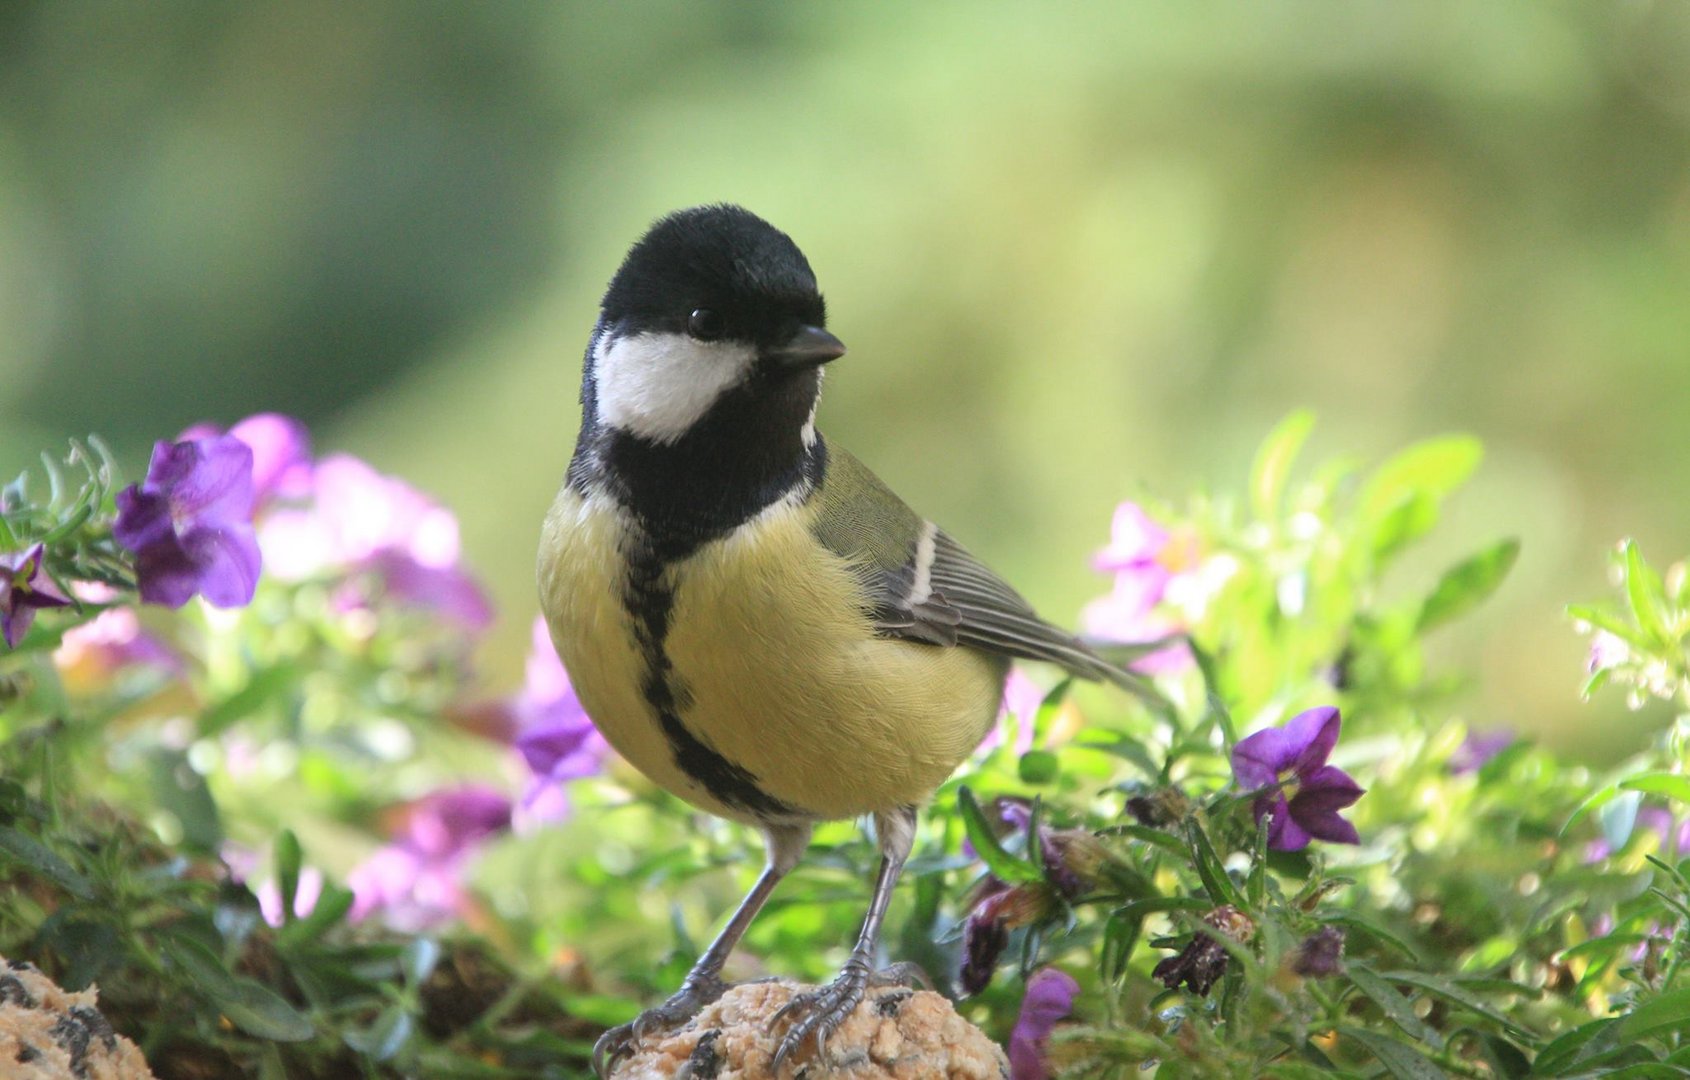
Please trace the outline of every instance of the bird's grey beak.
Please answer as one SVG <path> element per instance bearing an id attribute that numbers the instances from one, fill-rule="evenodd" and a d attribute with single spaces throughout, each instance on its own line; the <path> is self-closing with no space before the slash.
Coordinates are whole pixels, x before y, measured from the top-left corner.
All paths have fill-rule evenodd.
<path id="1" fill-rule="evenodd" d="M 803 326 L 786 342 L 772 349 L 766 354 L 770 360 L 782 368 L 796 370 L 818 366 L 836 359 L 845 354 L 846 346 L 835 336 L 823 329 L 813 326 Z"/>

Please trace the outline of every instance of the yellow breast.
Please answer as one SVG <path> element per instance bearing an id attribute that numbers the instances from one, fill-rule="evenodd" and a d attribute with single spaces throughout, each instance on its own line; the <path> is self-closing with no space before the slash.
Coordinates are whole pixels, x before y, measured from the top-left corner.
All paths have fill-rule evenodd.
<path id="1" fill-rule="evenodd" d="M 662 574 L 672 599 L 661 647 L 676 717 L 689 736 L 747 775 L 757 789 L 803 818 L 843 818 L 923 801 L 980 741 L 995 715 L 1002 686 L 1003 660 L 966 648 L 946 648 L 876 637 L 865 613 L 861 583 L 848 563 L 815 544 L 809 533 L 810 507 L 776 506 L 723 540 L 712 541 Z M 647 690 L 653 669 L 652 642 L 641 641 L 627 603 L 626 529 L 610 499 L 581 496 L 566 488 L 555 502 L 543 530 L 540 560 L 541 601 L 554 642 L 589 715 L 616 749 L 652 780 L 707 811 L 747 821 L 764 816 L 710 788 L 688 769 Z"/>

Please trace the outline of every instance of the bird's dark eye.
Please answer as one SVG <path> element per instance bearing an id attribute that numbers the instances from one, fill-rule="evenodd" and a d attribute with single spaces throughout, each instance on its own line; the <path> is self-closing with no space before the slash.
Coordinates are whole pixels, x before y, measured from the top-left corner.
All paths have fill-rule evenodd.
<path id="1" fill-rule="evenodd" d="M 725 332 L 725 324 L 721 315 L 713 309 L 699 308 L 690 313 L 687 323 L 687 331 L 690 336 L 701 341 L 711 341 L 722 337 Z"/>

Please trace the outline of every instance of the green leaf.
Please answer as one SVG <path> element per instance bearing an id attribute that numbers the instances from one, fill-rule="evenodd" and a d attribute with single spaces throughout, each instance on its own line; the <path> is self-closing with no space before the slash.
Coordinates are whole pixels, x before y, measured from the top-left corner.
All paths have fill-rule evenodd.
<path id="1" fill-rule="evenodd" d="M 1442 1036 L 1418 1017 L 1413 1010 L 1412 1002 L 1375 971 L 1363 963 L 1351 961 L 1345 964 L 1345 972 L 1357 989 L 1373 1002 L 1390 1021 L 1411 1037 L 1436 1048 L 1442 1048 Z"/>
<path id="2" fill-rule="evenodd" d="M 1493 545 L 1447 570 L 1422 605 L 1416 624 L 1416 632 L 1421 633 L 1447 622 L 1471 609 L 1497 589 L 1517 559 L 1520 547 L 1519 540 L 1510 538 Z"/>
<path id="3" fill-rule="evenodd" d="M 1150 914 L 1180 911 L 1202 914 L 1211 910 L 1214 905 L 1209 901 L 1193 896 L 1162 896 L 1135 900 L 1116 908 L 1114 914 L 1126 917 L 1142 919 Z"/>
<path id="4" fill-rule="evenodd" d="M 1358 496 L 1358 508 L 1363 518 L 1374 519 L 1406 498 L 1422 493 L 1440 499 L 1465 483 L 1484 455 L 1482 445 L 1474 436 L 1450 435 L 1423 441 L 1401 451 L 1380 465 L 1366 481 Z"/>
<path id="5" fill-rule="evenodd" d="M 94 895 L 94 887 L 88 878 L 70 865 L 66 860 L 32 837 L 9 826 L 0 826 L 0 850 L 32 871 L 44 877 L 79 899 L 91 899 Z"/>
<path id="6" fill-rule="evenodd" d="M 1117 737 L 1105 742 L 1076 742 L 1071 745 L 1121 758 L 1135 765 L 1148 777 L 1157 778 L 1161 775 L 1161 766 L 1151 759 L 1141 743 L 1135 740 L 1123 737 Z"/>
<path id="7" fill-rule="evenodd" d="M 157 807 L 174 817 L 181 828 L 183 845 L 201 853 L 213 853 L 221 848 L 224 836 L 219 810 L 204 777 L 191 765 L 185 751 L 159 746 L 147 754 L 146 761 L 148 788 Z"/>
<path id="8" fill-rule="evenodd" d="M 1441 998 L 1493 1022 L 1518 1037 L 1531 1039 L 1531 1032 L 1517 1023 L 1503 1010 L 1486 1002 L 1467 989 L 1437 974 L 1409 971 L 1384 972 L 1383 977 L 1391 982 L 1409 985 Z"/>
<path id="9" fill-rule="evenodd" d="M 1633 646 L 1646 649 L 1650 647 L 1648 639 L 1634 627 L 1621 620 L 1605 609 L 1587 604 L 1568 604 L 1564 610 L 1568 618 L 1586 623 L 1595 628 L 1606 631 Z"/>
<path id="10" fill-rule="evenodd" d="M 1647 1001 L 1619 1019 L 1616 1026 L 1616 1035 L 1621 1041 L 1630 1042 L 1657 1036 L 1690 1031 L 1690 986 Z"/>
<path id="11" fill-rule="evenodd" d="M 1608 1051 L 1617 1043 L 1616 1019 L 1603 1018 L 1582 1025 L 1564 1033 L 1547 1045 L 1534 1061 L 1532 1073 L 1537 1076 L 1553 1076 L 1564 1072 L 1577 1062 Z"/>
<path id="12" fill-rule="evenodd" d="M 1599 809 L 1598 817 L 1605 841 L 1613 851 L 1617 851 L 1625 846 L 1634 829 L 1638 810 L 1642 799 L 1642 792 L 1629 791 L 1618 794 Z"/>
<path id="13" fill-rule="evenodd" d="M 401 1005 L 393 1004 L 384 1010 L 367 1030 L 346 1032 L 344 1042 L 354 1050 L 366 1055 L 377 1062 L 384 1062 L 392 1059 L 401 1051 L 413 1032 L 415 1020 Z"/>
<path id="14" fill-rule="evenodd" d="M 1308 410 L 1298 410 L 1288 415 L 1276 425 L 1259 447 L 1251 468 L 1249 489 L 1255 515 L 1259 520 L 1270 521 L 1278 518 L 1283 493 L 1290 470 L 1314 425 L 1314 414 Z"/>
<path id="15" fill-rule="evenodd" d="M 179 934 L 163 940 L 163 952 L 190 982 L 192 989 L 237 1027 L 256 1037 L 282 1042 L 301 1041 L 311 1038 L 315 1031 L 310 1021 L 274 992 L 251 979 L 231 974 L 206 946 L 193 938 Z"/>
<path id="16" fill-rule="evenodd" d="M 1123 977 L 1142 930 L 1143 917 L 1124 914 L 1125 909 L 1120 909 L 1110 915 L 1105 924 L 1102 943 L 1099 949 L 1099 975 L 1108 984 L 1117 983 Z"/>
<path id="17" fill-rule="evenodd" d="M 1364 1029 L 1340 1025 L 1337 1032 L 1365 1047 L 1395 1080 L 1446 1080 L 1447 1074 L 1433 1062 L 1414 1048 L 1388 1036 Z"/>
<path id="18" fill-rule="evenodd" d="M 94 508 L 90 502 L 92 495 L 91 489 L 86 489 L 77 504 L 71 509 L 65 518 L 41 539 L 44 544 L 54 544 L 78 530 L 93 516 Z"/>
<path id="19" fill-rule="evenodd" d="M 1353 911 L 1345 911 L 1320 916 L 1322 923 L 1356 930 L 1393 949 L 1412 962 L 1420 963 L 1421 959 L 1413 947 L 1405 940 L 1396 934 L 1384 928 L 1367 916 L 1361 915 Z"/>
<path id="20" fill-rule="evenodd" d="M 1627 538 L 1622 546 L 1624 585 L 1629 605 L 1638 625 L 1649 638 L 1661 645 L 1672 644 L 1672 639 L 1666 626 L 1665 593 L 1661 579 L 1644 561 L 1634 541 Z"/>
<path id="21" fill-rule="evenodd" d="M 958 805 L 969 840 L 990 871 L 1001 880 L 1012 884 L 1043 881 L 1043 871 L 1030 861 L 1011 854 L 1003 848 L 974 795 L 966 785 L 958 789 Z"/>
<path id="22" fill-rule="evenodd" d="M 1600 809 L 1621 793 L 1618 784 L 1608 784 L 1592 792 L 1583 799 L 1557 833 L 1557 838 L 1563 838 L 1578 821 L 1591 811 Z"/>
<path id="23" fill-rule="evenodd" d="M 274 857 L 284 923 L 291 923 L 296 917 L 295 908 L 302 858 L 302 851 L 297 837 L 292 830 L 284 828 L 276 837 L 274 843 Z"/>
<path id="24" fill-rule="evenodd" d="M 1060 773 L 1057 755 L 1047 750 L 1033 749 L 1022 755 L 1018 762 L 1018 774 L 1022 782 L 1032 785 L 1044 785 L 1052 783 Z"/>
<path id="25" fill-rule="evenodd" d="M 400 964 L 406 983 L 412 986 L 419 986 L 431 976 L 442 954 L 441 946 L 430 937 L 423 936 L 415 938 L 407 944 L 401 954 Z"/>
<path id="26" fill-rule="evenodd" d="M 355 902 L 355 895 L 351 890 L 332 884 L 325 884 L 322 892 L 310 913 L 285 925 L 278 933 L 278 943 L 284 947 L 295 947 L 314 940 L 331 927 L 342 920 Z"/>
<path id="27" fill-rule="evenodd" d="M 1477 1036 L 1484 1059 L 1488 1062 L 1494 1075 L 1514 1080 L 1528 1076 L 1531 1066 L 1530 1061 L 1521 1049 L 1502 1037 L 1493 1033 L 1464 1027 L 1458 1034 L 1469 1034 Z"/>
<path id="28" fill-rule="evenodd" d="M 253 1036 L 279 1042 L 297 1042 L 311 1039 L 316 1032 L 312 1023 L 285 1000 L 268 988 L 249 978 L 237 977 L 228 992 L 217 997 L 213 1002 L 232 1023 Z"/>
<path id="29" fill-rule="evenodd" d="M 1360 537 L 1377 561 L 1382 562 L 1431 529 L 1437 522 L 1441 501 L 1468 478 L 1482 456 L 1482 445 L 1470 436 L 1449 436 L 1421 442 L 1405 449 L 1378 467 L 1363 485 L 1357 497 L 1354 516 Z"/>
<path id="30" fill-rule="evenodd" d="M 1230 904 L 1245 911 L 1248 906 L 1244 897 L 1225 869 L 1224 864 L 1212 844 L 1206 832 L 1195 816 L 1186 820 L 1186 836 L 1189 855 L 1201 881 L 1216 906 Z"/>
<path id="31" fill-rule="evenodd" d="M 1372 528 L 1367 544 L 1376 562 L 1384 563 L 1412 541 L 1425 534 L 1436 524 L 1438 513 L 1438 502 L 1427 494 L 1410 494 L 1386 511 Z"/>
<path id="32" fill-rule="evenodd" d="M 1625 790 L 1661 795 L 1678 802 L 1690 804 L 1690 777 L 1680 774 L 1663 772 L 1645 774 L 1620 782 L 1619 787 Z"/>

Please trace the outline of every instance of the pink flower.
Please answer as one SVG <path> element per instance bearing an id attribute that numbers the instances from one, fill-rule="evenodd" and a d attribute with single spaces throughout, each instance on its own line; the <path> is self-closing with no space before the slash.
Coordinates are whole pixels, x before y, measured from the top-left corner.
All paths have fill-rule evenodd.
<path id="1" fill-rule="evenodd" d="M 386 924 L 413 933 L 466 914 L 471 904 L 462 879 L 469 862 L 488 838 L 510 827 L 511 803 L 503 794 L 483 786 L 472 785 L 435 792 L 407 806 L 399 835 L 389 844 L 379 849 L 348 875 L 348 884 L 355 895 L 350 917 L 356 921 L 380 912 Z"/>
<path id="2" fill-rule="evenodd" d="M 531 650 L 527 659 L 525 687 L 511 705 L 517 728 L 514 744 L 533 774 L 514 814 L 518 831 L 566 817 L 569 808 L 565 785 L 567 781 L 599 772 L 610 749 L 584 710 L 553 645 L 543 617 L 536 617 L 531 630 Z"/>
<path id="3" fill-rule="evenodd" d="M 1111 592 L 1086 606 L 1082 613 L 1082 625 L 1087 634 L 1107 641 L 1141 645 L 1177 634 L 1183 627 L 1158 610 L 1175 579 L 1176 549 L 1167 530 L 1151 519 L 1137 503 L 1121 502 L 1113 516 L 1110 543 L 1093 558 L 1095 568 L 1115 573 Z M 1143 655 L 1132 663 L 1134 670 L 1154 674 L 1185 670 L 1193 661 L 1183 643 Z"/>
<path id="4" fill-rule="evenodd" d="M 1113 515 L 1110 542 L 1094 556 L 1093 565 L 1098 570 L 1118 573 L 1131 571 L 1148 581 L 1159 579 L 1164 585 L 1172 573 L 1156 560 L 1170 540 L 1168 531 L 1150 518 L 1137 503 L 1127 501 L 1118 505 Z"/>
<path id="5" fill-rule="evenodd" d="M 312 912 L 321 896 L 325 881 L 322 872 L 314 866 L 300 867 L 293 905 L 293 915 L 297 918 L 305 917 Z M 272 927 L 281 927 L 286 920 L 279 884 L 272 878 L 262 883 L 255 891 L 263 919 Z"/>
<path id="6" fill-rule="evenodd" d="M 372 573 L 389 596 L 406 603 L 439 611 L 472 628 L 483 629 L 492 621 L 492 608 L 477 583 L 459 567 L 460 542 L 457 520 L 450 512 L 400 480 L 381 474 L 364 462 L 347 454 L 334 454 L 320 461 L 312 474 L 308 505 L 278 507 L 261 520 L 258 536 L 273 574 L 285 580 L 299 580 L 327 572 L 364 571 Z"/>
<path id="7" fill-rule="evenodd" d="M 254 876 L 267 865 L 257 851 L 230 842 L 224 845 L 221 854 L 232 881 L 246 884 L 258 901 L 261 915 L 269 926 L 280 927 L 286 921 L 279 883 L 272 876 L 254 886 Z M 311 866 L 302 866 L 299 871 L 292 912 L 297 918 L 309 915 L 320 898 L 325 884 L 325 878 L 320 870 Z"/>
<path id="8" fill-rule="evenodd" d="M 1248 790 L 1261 790 L 1252 807 L 1257 822 L 1271 814 L 1267 845 L 1277 851 L 1295 851 L 1306 847 L 1312 838 L 1357 845 L 1360 839 L 1353 825 L 1339 816 L 1338 811 L 1355 803 L 1364 792 L 1345 772 L 1325 763 L 1339 738 L 1341 722 L 1338 708 L 1322 707 L 1301 712 L 1281 728 L 1264 729 L 1238 742 L 1232 751 L 1232 763 L 1238 784 Z"/>
<path id="9" fill-rule="evenodd" d="M 168 671 L 179 671 L 181 666 L 179 658 L 157 639 L 143 630 L 135 611 L 126 607 L 112 607 L 102 612 L 91 621 L 66 631 L 53 657 L 55 665 L 69 681 L 86 685 L 98 685 L 124 669 L 134 666 L 146 666 Z"/>
<path id="10" fill-rule="evenodd" d="M 251 522 L 253 505 L 252 451 L 245 443 L 228 435 L 175 443 L 157 442 L 145 481 L 117 493 L 113 535 L 122 546 L 135 554 L 137 578 L 142 601 L 179 608 L 198 592 L 214 607 L 242 607 L 252 599 L 262 564 Z"/>
<path id="11" fill-rule="evenodd" d="M 1076 979 L 1059 969 L 1047 967 L 1035 972 L 1028 981 L 1020 1012 L 1008 1044 L 1011 1080 L 1048 1080 L 1050 1073 L 1046 1060 L 1046 1045 L 1058 1022 L 1068 1017 L 1080 989 Z"/>
<path id="12" fill-rule="evenodd" d="M 1015 743 L 1012 748 L 1016 755 L 1026 754 L 1032 747 L 1034 738 L 1034 723 L 1047 692 L 1017 667 L 1011 667 L 1005 683 L 998 719 L 976 751 L 983 754 L 1003 744 L 1009 719 L 1013 716 L 1016 729 Z"/>

